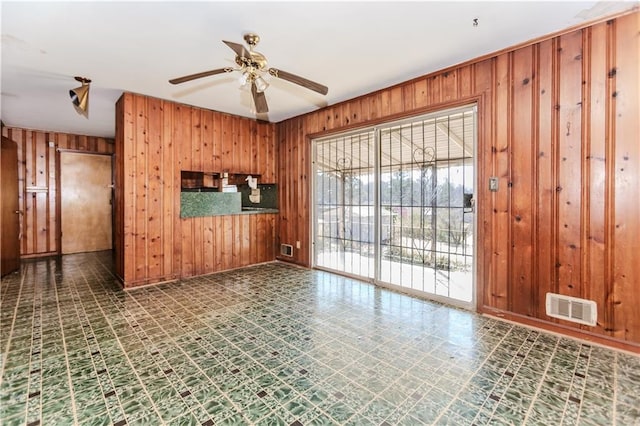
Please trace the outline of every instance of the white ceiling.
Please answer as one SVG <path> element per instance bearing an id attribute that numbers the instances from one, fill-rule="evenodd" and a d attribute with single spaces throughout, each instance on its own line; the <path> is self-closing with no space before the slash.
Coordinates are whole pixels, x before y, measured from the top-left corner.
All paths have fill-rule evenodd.
<path id="1" fill-rule="evenodd" d="M 593 1 L 433 2 L 270 2 L 2 2 L 1 120 L 10 126 L 109 137 L 115 134 L 114 104 L 124 90 L 252 118 L 250 92 L 239 90 L 238 73 L 217 75 L 175 86 L 168 83 L 169 79 L 202 71 L 234 65 L 234 53 L 221 40 L 243 43 L 242 34 L 255 31 L 262 39 L 256 50 L 268 57 L 269 65 L 316 81 L 329 87 L 328 95 L 323 96 L 283 80 L 272 78 L 266 96 L 271 112 L 258 118 L 276 122 L 386 87 L 565 28 L 636 7 L 639 1 Z M 80 85 L 72 77 L 77 75 L 92 79 L 88 118 L 78 115 L 70 102 L 68 91 Z"/>

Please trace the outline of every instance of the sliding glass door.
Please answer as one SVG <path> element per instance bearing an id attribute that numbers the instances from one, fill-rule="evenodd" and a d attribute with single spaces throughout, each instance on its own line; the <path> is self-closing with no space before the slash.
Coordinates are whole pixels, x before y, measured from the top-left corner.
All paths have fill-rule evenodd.
<path id="1" fill-rule="evenodd" d="M 375 148 L 374 133 L 370 131 L 333 138 L 315 145 L 315 234 L 315 265 L 367 278 L 374 278 L 376 221 L 375 190 L 374 182 L 375 170 Z"/>
<path id="2" fill-rule="evenodd" d="M 474 216 L 474 147 L 476 135 L 476 115 L 474 106 L 441 112 L 347 134 L 314 141 L 314 266 L 364 278 L 412 292 L 424 293 L 429 297 L 468 306 L 473 302 Z"/>

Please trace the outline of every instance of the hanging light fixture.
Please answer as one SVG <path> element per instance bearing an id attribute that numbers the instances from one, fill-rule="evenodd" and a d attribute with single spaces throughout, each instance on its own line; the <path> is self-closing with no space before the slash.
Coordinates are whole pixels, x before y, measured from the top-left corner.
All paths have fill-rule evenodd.
<path id="1" fill-rule="evenodd" d="M 80 87 L 73 89 L 69 91 L 69 95 L 76 110 L 80 114 L 88 118 L 88 111 L 89 89 L 89 84 L 92 80 L 82 77 L 75 76 L 75 80 L 81 82 L 82 85 Z"/>
<path id="2" fill-rule="evenodd" d="M 258 76 L 255 80 L 256 88 L 257 92 L 260 93 L 265 91 L 269 86 L 269 85 L 266 81 L 262 76 Z"/>
<path id="3" fill-rule="evenodd" d="M 249 73 L 247 72 L 243 72 L 239 78 L 240 87 L 241 89 L 246 85 L 249 80 Z"/>

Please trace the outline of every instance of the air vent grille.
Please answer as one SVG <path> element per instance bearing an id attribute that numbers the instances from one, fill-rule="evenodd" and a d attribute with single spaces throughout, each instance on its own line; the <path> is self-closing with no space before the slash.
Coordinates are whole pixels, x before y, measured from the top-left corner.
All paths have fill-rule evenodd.
<path id="1" fill-rule="evenodd" d="M 280 251 L 281 255 L 292 257 L 293 255 L 293 246 L 291 245 L 285 244 L 281 244 L 281 249 Z"/>
<path id="2" fill-rule="evenodd" d="M 574 322 L 591 326 L 595 326 L 597 322 L 597 305 L 595 301 L 583 299 L 552 293 L 546 293 L 546 313 L 548 316 Z"/>

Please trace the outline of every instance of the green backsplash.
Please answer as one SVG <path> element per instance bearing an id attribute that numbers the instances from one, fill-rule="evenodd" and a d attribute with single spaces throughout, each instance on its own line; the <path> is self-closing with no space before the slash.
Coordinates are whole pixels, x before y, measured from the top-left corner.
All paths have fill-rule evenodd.
<path id="1" fill-rule="evenodd" d="M 248 185 L 244 184 L 238 186 L 238 190 L 242 195 L 241 203 L 243 207 L 251 207 L 275 209 L 278 209 L 278 203 L 277 184 L 258 184 L 258 189 L 260 189 L 260 194 L 261 198 L 260 203 L 252 203 L 249 199 L 249 197 L 251 190 Z"/>
<path id="2" fill-rule="evenodd" d="M 229 214 L 238 214 L 241 210 L 241 192 L 181 192 L 181 206 L 180 217 L 184 218 L 220 215 Z"/>

